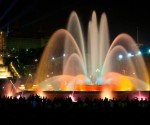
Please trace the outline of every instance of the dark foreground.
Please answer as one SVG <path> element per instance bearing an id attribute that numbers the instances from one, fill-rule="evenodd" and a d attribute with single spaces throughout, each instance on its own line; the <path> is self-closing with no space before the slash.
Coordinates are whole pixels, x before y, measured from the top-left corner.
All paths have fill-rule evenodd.
<path id="1" fill-rule="evenodd" d="M 136 98 L 135 98 L 131 100 L 129 98 L 123 99 L 116 99 L 110 100 L 106 98 L 104 99 L 97 99 L 91 100 L 88 98 L 84 98 L 86 99 L 82 100 L 78 98 L 77 102 L 72 102 L 71 98 L 55 98 L 51 100 L 47 98 L 42 98 L 36 95 L 32 95 L 27 98 L 21 97 L 17 99 L 15 96 L 14 98 L 8 97 L 1 97 L 0 100 L 0 114 L 1 112 L 0 119 L 0 123 L 7 125 L 13 125 L 11 124 L 20 125 L 38 125 L 36 124 L 45 125 L 49 125 L 58 124 L 65 125 L 80 124 L 101 125 L 110 124 L 108 125 L 115 124 L 134 124 L 139 123 L 144 124 L 148 122 L 149 122 L 150 106 L 150 102 L 149 98 L 145 100 L 141 99 L 140 101 Z"/>

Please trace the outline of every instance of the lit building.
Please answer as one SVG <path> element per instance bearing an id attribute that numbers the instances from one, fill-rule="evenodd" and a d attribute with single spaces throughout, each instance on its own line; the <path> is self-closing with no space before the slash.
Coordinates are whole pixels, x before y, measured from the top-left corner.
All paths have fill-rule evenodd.
<path id="1" fill-rule="evenodd" d="M 0 35 L 0 79 L 5 79 L 11 77 L 12 77 L 12 76 L 8 69 L 8 66 L 5 66 L 4 63 L 3 59 L 5 50 L 6 49 L 5 40 L 5 36 L 3 32 L 1 30 Z"/>
<path id="2" fill-rule="evenodd" d="M 5 66 L 3 61 L 3 57 L 1 55 L 0 57 L 0 79 L 5 79 L 11 77 L 12 77 L 12 76 L 8 69 L 8 66 Z"/>

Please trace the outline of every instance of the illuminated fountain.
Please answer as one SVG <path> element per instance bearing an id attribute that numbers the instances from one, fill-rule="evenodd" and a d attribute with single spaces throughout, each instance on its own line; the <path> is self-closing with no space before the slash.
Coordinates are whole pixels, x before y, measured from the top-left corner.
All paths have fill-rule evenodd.
<path id="1" fill-rule="evenodd" d="M 97 21 L 97 17 L 95 12 L 93 11 L 91 20 L 89 21 L 87 39 L 84 37 L 79 19 L 76 12 L 72 12 L 69 19 L 67 29 L 60 29 L 55 32 L 51 37 L 48 42 L 43 53 L 36 75 L 34 84 L 38 85 L 40 90 L 45 91 L 101 91 L 106 89 L 113 91 L 145 91 L 149 90 L 149 80 L 148 75 L 143 58 L 136 43 L 135 42 L 132 37 L 127 34 L 123 33 L 118 35 L 113 41 L 110 46 L 110 44 L 108 27 L 106 15 L 104 12 L 101 16 L 100 24 Z"/>

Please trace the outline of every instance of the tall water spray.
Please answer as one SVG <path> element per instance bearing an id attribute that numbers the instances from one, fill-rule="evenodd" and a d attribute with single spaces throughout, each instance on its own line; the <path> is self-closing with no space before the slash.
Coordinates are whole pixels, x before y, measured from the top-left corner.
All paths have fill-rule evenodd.
<path id="1" fill-rule="evenodd" d="M 102 12 L 101 18 L 99 24 L 97 21 L 97 17 L 95 11 L 93 11 L 91 20 L 89 21 L 87 39 L 87 43 L 83 35 L 82 28 L 78 16 L 76 12 L 72 12 L 69 18 L 67 29 L 60 29 L 55 32 L 51 37 L 48 42 L 45 48 L 36 74 L 35 83 L 39 84 L 42 90 L 56 90 L 73 91 L 71 90 L 86 91 L 101 90 L 101 86 L 109 86 L 112 90 L 116 91 L 135 90 L 149 90 L 149 80 L 148 75 L 144 61 L 142 55 L 139 54 L 139 49 L 136 43 L 131 36 L 125 33 L 119 34 L 114 40 L 110 46 L 108 26 L 106 14 Z M 85 47 L 89 47 L 86 49 Z"/>

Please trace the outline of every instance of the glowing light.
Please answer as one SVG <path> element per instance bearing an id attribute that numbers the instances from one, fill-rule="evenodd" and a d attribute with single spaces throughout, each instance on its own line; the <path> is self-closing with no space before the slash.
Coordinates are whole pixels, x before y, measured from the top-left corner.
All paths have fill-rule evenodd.
<path id="1" fill-rule="evenodd" d="M 20 85 L 19 89 L 21 90 L 25 90 L 25 86 L 24 85 Z"/>
<path id="2" fill-rule="evenodd" d="M 15 98 L 19 99 L 20 97 L 20 95 L 16 95 L 18 96 Z"/>
<path id="3" fill-rule="evenodd" d="M 121 83 L 117 86 L 120 91 L 129 91 L 133 90 L 133 85 L 131 81 L 127 78 L 122 76 L 122 77 L 119 78 Z"/>
<path id="4" fill-rule="evenodd" d="M 71 95 L 70 93 L 69 97 L 71 98 L 72 102 L 77 102 L 75 99 L 75 98 L 72 93 Z"/>
<path id="5" fill-rule="evenodd" d="M 38 59 L 33 60 L 36 62 L 38 62 Z"/>
<path id="6" fill-rule="evenodd" d="M 7 95 L 7 97 L 12 97 L 12 93 L 10 92 L 8 92 Z"/>
<path id="7" fill-rule="evenodd" d="M 27 74 L 32 77 L 32 74 L 31 73 Z"/>
<path id="8" fill-rule="evenodd" d="M 53 58 L 52 56 L 52 60 L 55 60 L 54 56 Z"/>
<path id="9" fill-rule="evenodd" d="M 133 57 L 134 55 L 130 53 L 129 52 L 127 56 L 129 57 Z"/>
<path id="10" fill-rule="evenodd" d="M 133 83 L 128 79 L 129 78 L 125 76 L 118 73 L 114 73 L 110 72 L 108 73 L 103 76 L 105 80 L 106 79 L 110 79 L 107 81 L 109 81 L 109 85 L 111 85 L 113 90 L 118 91 L 118 90 L 121 91 L 129 91 L 133 90 Z"/>
<path id="11" fill-rule="evenodd" d="M 67 55 L 64 53 L 63 56 L 64 57 Z"/>
<path id="12" fill-rule="evenodd" d="M 142 53 L 143 52 L 139 51 L 138 50 L 137 55 L 142 55 Z"/>
<path id="13" fill-rule="evenodd" d="M 36 87 L 39 86 L 35 84 L 32 86 Z"/>
<path id="14" fill-rule="evenodd" d="M 118 56 L 119 60 L 123 59 L 123 55 L 119 54 L 121 55 Z"/>
<path id="15" fill-rule="evenodd" d="M 104 89 L 101 94 L 101 98 L 104 99 L 104 98 L 113 99 L 113 97 L 111 89 L 107 88 L 104 88 Z"/>
<path id="16" fill-rule="evenodd" d="M 46 96 L 42 91 L 38 91 L 37 94 L 39 96 L 42 98 L 42 97 L 46 97 Z"/>
<path id="17" fill-rule="evenodd" d="M 147 98 L 148 97 L 140 92 L 142 91 L 139 91 L 137 95 L 134 96 L 134 98 L 137 98 L 140 102 L 142 100 L 146 100 Z"/>
<path id="18" fill-rule="evenodd" d="M 150 49 L 148 49 L 148 53 L 150 54 Z"/>

